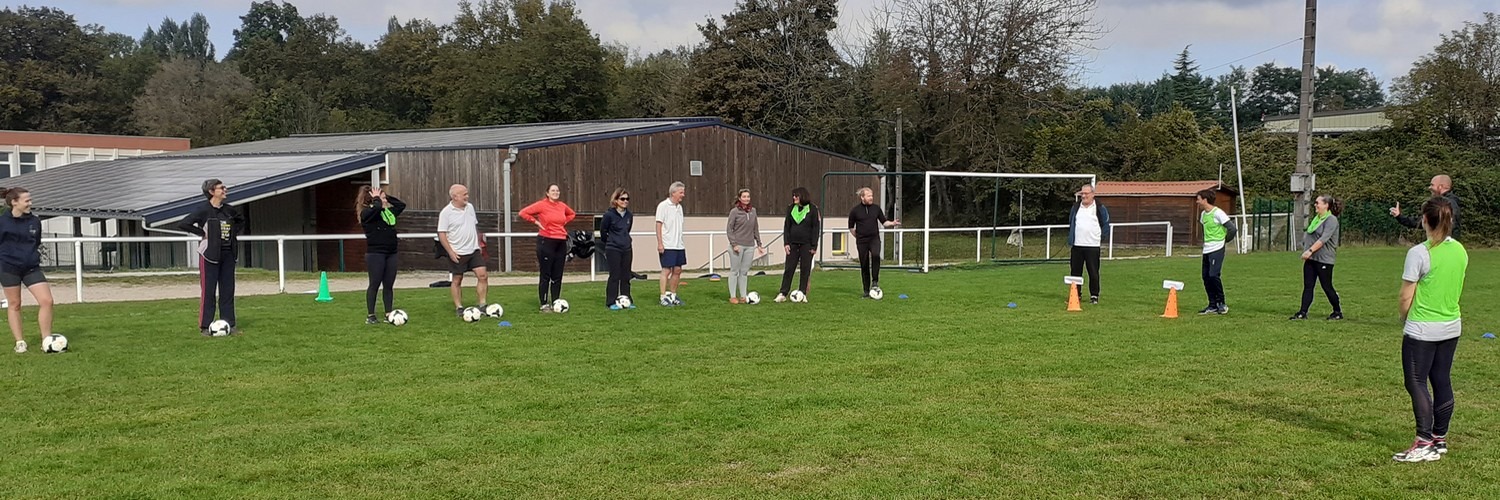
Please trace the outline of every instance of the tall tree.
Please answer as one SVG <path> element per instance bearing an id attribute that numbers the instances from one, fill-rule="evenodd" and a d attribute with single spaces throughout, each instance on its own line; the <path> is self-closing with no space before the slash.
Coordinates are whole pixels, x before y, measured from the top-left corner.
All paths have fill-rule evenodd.
<path id="1" fill-rule="evenodd" d="M 678 116 L 692 113 L 684 110 L 683 85 L 687 78 L 690 66 L 691 51 L 683 46 L 673 50 L 664 50 L 640 57 L 627 47 L 619 45 L 608 46 L 607 64 L 611 76 L 608 115 L 617 118 L 640 118 Z"/>
<path id="2" fill-rule="evenodd" d="M 163 64 L 160 69 L 146 84 L 143 92 L 135 101 L 135 117 L 143 132 L 152 135 L 187 137 L 198 147 L 227 143 L 233 139 L 232 126 L 254 96 L 254 84 L 230 64 L 179 57 Z"/>
<path id="3" fill-rule="evenodd" d="M 91 133 L 132 133 L 130 101 L 152 69 L 151 61 L 133 58 L 136 51 L 136 41 L 129 36 L 107 33 L 98 25 L 79 25 L 72 16 L 58 9 L 45 7 L 0 10 L 0 128 Z"/>
<path id="4" fill-rule="evenodd" d="M 1479 142 L 1494 142 L 1500 139 L 1500 15 L 1487 11 L 1483 21 L 1466 23 L 1465 27 L 1443 36 L 1435 49 L 1417 61 L 1406 76 L 1396 79 L 1393 90 L 1400 105 L 1396 111 L 1397 121 L 1405 126 L 1440 131 L 1456 139 Z"/>
<path id="5" fill-rule="evenodd" d="M 209 23 L 203 14 L 195 13 L 192 17 L 179 23 L 169 17 L 165 18 L 156 31 L 149 27 L 139 42 L 142 47 L 153 52 L 163 60 L 175 58 L 185 58 L 201 62 L 213 61 L 215 57 L 215 48 L 209 37 Z"/>

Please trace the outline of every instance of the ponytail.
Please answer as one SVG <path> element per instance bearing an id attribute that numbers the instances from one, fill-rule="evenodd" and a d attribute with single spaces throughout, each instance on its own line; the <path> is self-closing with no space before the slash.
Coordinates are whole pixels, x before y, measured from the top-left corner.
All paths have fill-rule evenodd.
<path id="1" fill-rule="evenodd" d="M 1441 197 L 1434 197 L 1423 203 L 1421 212 L 1424 226 L 1434 244 L 1440 244 L 1452 234 L 1453 222 L 1453 209 L 1448 199 Z"/>

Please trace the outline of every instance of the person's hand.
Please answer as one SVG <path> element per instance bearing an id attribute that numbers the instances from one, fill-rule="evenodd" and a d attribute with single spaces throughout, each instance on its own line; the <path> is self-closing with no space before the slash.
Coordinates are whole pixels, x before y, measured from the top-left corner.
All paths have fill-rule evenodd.
<path id="1" fill-rule="evenodd" d="M 1305 261 L 1309 259 L 1312 255 L 1312 251 L 1311 250 L 1307 250 L 1302 253 L 1301 258 L 1301 259 Z"/>
<path id="2" fill-rule="evenodd" d="M 792 254 L 791 253 L 791 249 L 790 245 L 785 245 L 785 253 L 788 255 Z"/>
<path id="3" fill-rule="evenodd" d="M 763 256 L 767 253 L 768 253 L 766 249 L 764 247 L 758 246 L 756 248 L 756 256 L 757 258 Z"/>
<path id="4" fill-rule="evenodd" d="M 665 249 L 663 245 L 659 243 L 657 248 L 659 254 L 663 254 L 665 253 Z"/>
<path id="5" fill-rule="evenodd" d="M 452 262 L 456 263 L 460 262 L 460 258 L 459 257 L 456 253 L 450 253 L 449 256 L 452 261 Z"/>
<path id="6" fill-rule="evenodd" d="M 734 254 L 738 254 L 742 253 L 742 247 L 739 245 L 733 245 L 732 248 Z"/>
<path id="7" fill-rule="evenodd" d="M 370 194 L 373 198 L 383 198 L 383 192 L 378 188 L 372 188 Z"/>
<path id="8" fill-rule="evenodd" d="M 1399 201 L 1394 207 L 1390 209 L 1390 214 L 1393 216 L 1398 217 L 1401 215 L 1401 211 Z"/>
<path id="9" fill-rule="evenodd" d="M 545 228 L 542 222 L 539 219 L 535 221 L 535 223 L 539 230 L 545 230 Z"/>

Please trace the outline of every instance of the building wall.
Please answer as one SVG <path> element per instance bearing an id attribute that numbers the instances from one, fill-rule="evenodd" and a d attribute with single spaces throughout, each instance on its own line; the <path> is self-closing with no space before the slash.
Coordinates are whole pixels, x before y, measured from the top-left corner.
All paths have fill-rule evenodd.
<path id="1" fill-rule="evenodd" d="M 292 235 L 313 233 L 316 227 L 314 219 L 315 193 L 313 189 L 304 189 L 255 201 L 240 207 L 247 218 L 247 235 Z M 242 266 L 269 269 L 278 269 L 276 242 L 243 242 L 240 257 Z M 286 270 L 291 271 L 310 271 L 316 268 L 316 242 L 286 241 L 285 245 L 286 257 Z"/>
<path id="2" fill-rule="evenodd" d="M 1171 195 L 1138 196 L 1098 195 L 1098 202 L 1108 208 L 1113 222 L 1145 222 L 1170 221 L 1173 225 L 1173 244 L 1178 246 L 1202 244 L 1202 228 L 1194 196 Z M 1159 227 L 1121 227 L 1114 230 L 1115 245 L 1165 245 L 1165 231 Z M 1222 191 L 1214 204 L 1229 214 L 1235 214 L 1235 197 Z"/>
<path id="3" fill-rule="evenodd" d="M 158 138 L 135 138 L 112 136 L 92 136 L 80 134 L 52 134 L 48 133 L 0 131 L 0 178 L 6 178 L 74 163 L 89 161 L 127 158 L 178 150 L 187 149 L 187 139 L 181 139 L 180 149 L 141 149 L 140 146 L 163 148 L 172 148 L 176 146 L 175 140 L 151 141 Z M 101 225 L 85 218 L 81 220 L 70 217 L 56 217 L 43 221 L 43 232 L 60 235 L 104 236 L 120 234 L 118 222 L 110 220 Z M 97 144 L 117 147 L 94 147 L 87 144 Z"/>

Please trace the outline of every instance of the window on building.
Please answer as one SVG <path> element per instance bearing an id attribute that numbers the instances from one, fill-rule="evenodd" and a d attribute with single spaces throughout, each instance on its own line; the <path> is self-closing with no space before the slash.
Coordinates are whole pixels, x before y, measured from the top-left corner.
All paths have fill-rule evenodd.
<path id="1" fill-rule="evenodd" d="M 19 154 L 19 174 L 34 173 L 37 169 L 37 154 L 24 152 Z"/>
<path id="2" fill-rule="evenodd" d="M 11 152 L 0 152 L 0 178 L 7 178 L 11 176 Z"/>

